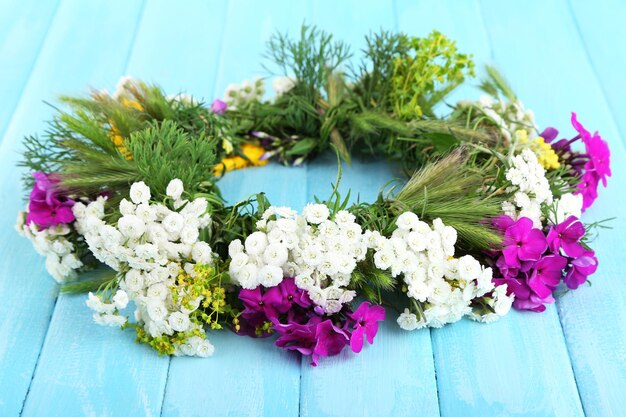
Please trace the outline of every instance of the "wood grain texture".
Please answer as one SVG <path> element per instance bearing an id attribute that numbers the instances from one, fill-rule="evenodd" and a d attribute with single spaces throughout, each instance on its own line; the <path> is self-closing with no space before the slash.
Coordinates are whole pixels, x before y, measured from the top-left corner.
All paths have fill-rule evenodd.
<path id="1" fill-rule="evenodd" d="M 485 3 L 485 16 L 494 38 L 501 40 L 504 33 L 522 31 L 522 21 L 534 20 L 536 27 L 550 27 L 549 38 L 537 31 L 528 31 L 524 43 L 517 43 L 514 52 L 505 41 L 494 43 L 495 54 L 503 69 L 528 106 L 534 109 L 541 125 L 552 125 L 558 127 L 566 138 L 575 134 L 569 123 L 570 111 L 576 111 L 582 123 L 591 130 L 598 130 L 611 146 L 613 175 L 609 182 L 609 190 L 600 190 L 600 197 L 592 208 L 582 216 L 588 222 L 616 216 L 617 220 L 611 221 L 612 230 L 602 230 L 599 238 L 592 244 L 600 260 L 600 267 L 592 279 L 593 285 L 559 297 L 557 305 L 584 410 L 587 416 L 620 416 L 626 414 L 622 392 L 626 386 L 626 333 L 623 328 L 626 318 L 623 230 L 626 226 L 626 209 L 622 201 L 626 191 L 626 173 L 623 141 L 626 131 L 616 127 L 615 120 L 622 120 L 626 101 L 614 93 L 621 89 L 615 76 L 603 77 L 594 71 L 594 67 L 607 74 L 624 60 L 625 49 L 613 46 L 610 56 L 598 42 L 601 38 L 603 43 L 611 39 L 610 30 L 615 30 L 621 8 L 617 5 L 597 8 L 604 11 L 602 15 L 579 11 L 577 19 L 591 19 L 599 26 L 593 31 L 581 32 L 591 51 L 595 51 L 590 60 L 566 1 L 550 2 L 531 1 L 521 5 L 504 8 L 497 2 Z M 609 91 L 613 101 L 606 101 L 603 91 Z M 545 63 L 538 67 L 527 60 L 531 55 L 534 62 Z M 520 22 L 505 16 L 519 16 Z M 562 16 L 556 20 L 550 16 Z M 609 29 L 605 32 L 604 21 Z"/>
<path id="2" fill-rule="evenodd" d="M 52 21 L 56 13 L 59 2 L 55 0 L 42 3 L 35 1 L 7 0 L 0 3 L 0 63 L 0 97 L 0 137 L 1 139 L 8 124 L 38 55 Z"/>

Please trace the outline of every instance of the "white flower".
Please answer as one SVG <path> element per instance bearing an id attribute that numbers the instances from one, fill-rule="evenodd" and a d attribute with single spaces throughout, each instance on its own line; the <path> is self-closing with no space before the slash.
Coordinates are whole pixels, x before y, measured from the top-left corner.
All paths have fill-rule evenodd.
<path id="1" fill-rule="evenodd" d="M 131 184 L 130 192 L 130 197 L 133 203 L 138 204 L 144 203 L 148 203 L 151 197 L 150 188 L 142 181 Z"/>
<path id="2" fill-rule="evenodd" d="M 145 223 L 148 223 L 156 220 L 156 211 L 153 207 L 146 203 L 141 203 L 136 207 L 135 214 L 138 217 Z"/>
<path id="3" fill-rule="evenodd" d="M 393 252 L 389 250 L 382 250 L 375 253 L 374 257 L 374 261 L 375 265 L 378 269 L 385 270 L 389 269 L 395 261 L 395 256 Z"/>
<path id="4" fill-rule="evenodd" d="M 180 232 L 180 239 L 182 243 L 189 245 L 193 245 L 198 240 L 199 236 L 199 232 L 197 228 L 198 227 L 185 226 Z"/>
<path id="5" fill-rule="evenodd" d="M 119 205 L 119 210 L 120 212 L 123 216 L 135 214 L 135 210 L 136 206 L 131 202 L 124 198 L 125 199 L 122 199 Z M 75 216 L 78 217 L 80 216 Z"/>
<path id="6" fill-rule="evenodd" d="M 480 275 L 482 271 L 480 263 L 470 255 L 466 255 L 460 258 L 457 266 L 459 275 L 462 280 L 469 281 L 477 279 Z"/>
<path id="7" fill-rule="evenodd" d="M 201 357 L 205 358 L 213 355 L 214 351 L 214 346 L 207 340 L 205 339 L 198 343 L 196 347 L 196 356 Z"/>
<path id="8" fill-rule="evenodd" d="M 196 263 L 203 264 L 212 264 L 212 259 L 213 253 L 211 248 L 209 244 L 203 241 L 194 242 L 191 253 L 193 259 Z"/>
<path id="9" fill-rule="evenodd" d="M 273 287 L 277 285 L 282 281 L 283 277 L 283 272 L 281 268 L 277 266 L 273 265 L 265 265 L 260 269 L 258 273 L 259 277 L 258 279 L 260 284 L 267 288 Z"/>
<path id="10" fill-rule="evenodd" d="M 169 183 L 166 189 L 166 195 L 174 200 L 180 200 L 181 196 L 184 191 L 184 189 L 183 182 L 179 179 L 174 179 L 169 182 Z"/>
<path id="11" fill-rule="evenodd" d="M 163 321 L 166 317 L 168 313 L 167 309 L 164 304 L 161 300 L 150 300 L 147 304 L 146 310 L 150 319 L 155 320 L 153 321 L 159 322 Z"/>
<path id="12" fill-rule="evenodd" d="M 124 309 L 128 305 L 129 299 L 128 295 L 125 291 L 121 290 L 117 290 L 113 298 L 113 301 L 117 309 Z"/>
<path id="13" fill-rule="evenodd" d="M 281 96 L 292 89 L 296 83 L 296 79 L 291 77 L 285 76 L 281 76 L 273 79 L 272 86 L 275 92 L 277 97 Z"/>
<path id="14" fill-rule="evenodd" d="M 279 243 L 272 243 L 268 245 L 263 254 L 263 260 L 269 265 L 273 265 L 281 267 L 287 261 L 288 257 L 288 251 L 286 247 Z"/>
<path id="15" fill-rule="evenodd" d="M 175 234 L 180 233 L 180 232 L 184 226 L 184 220 L 183 216 L 179 213 L 174 212 L 170 212 L 162 221 L 162 225 L 168 233 Z"/>
<path id="16" fill-rule="evenodd" d="M 184 332 L 188 330 L 191 323 L 188 315 L 182 313 L 177 311 L 170 314 L 168 321 L 171 327 L 175 331 L 180 332 Z"/>
<path id="17" fill-rule="evenodd" d="M 493 296 L 494 296 L 494 309 L 496 314 L 500 316 L 504 316 L 510 311 L 512 304 L 514 300 L 514 296 L 512 293 L 509 297 L 507 294 L 507 285 L 503 284 L 495 288 Z"/>
<path id="18" fill-rule="evenodd" d="M 396 221 L 396 225 L 397 225 L 399 229 L 406 230 L 414 230 L 419 220 L 418 216 L 412 212 L 405 212 L 400 215 Z"/>
<path id="19" fill-rule="evenodd" d="M 115 327 L 119 327 L 126 323 L 127 319 L 123 316 L 112 314 L 96 314 L 92 315 L 94 320 L 97 324 L 101 325 Z"/>
<path id="20" fill-rule="evenodd" d="M 128 215 L 120 218 L 117 224 L 119 231 L 125 236 L 132 239 L 137 239 L 142 236 L 145 232 L 146 228 L 145 224 L 140 218 L 135 215 Z"/>
<path id="21" fill-rule="evenodd" d="M 238 240 L 234 240 L 229 244 L 228 251 L 229 255 L 231 258 L 236 254 L 241 252 L 245 249 L 241 241 L 237 239 Z"/>
<path id="22" fill-rule="evenodd" d="M 336 213 L 334 219 L 336 223 L 340 226 L 346 226 L 352 224 L 354 224 L 355 220 L 355 216 L 349 212 L 345 210 L 341 210 Z"/>
<path id="23" fill-rule="evenodd" d="M 137 291 L 143 288 L 144 280 L 142 275 L 140 271 L 134 269 L 130 269 L 125 275 L 124 282 L 128 290 L 133 291 Z"/>
<path id="24" fill-rule="evenodd" d="M 319 224 L 328 218 L 330 213 L 328 207 L 323 204 L 307 204 L 303 210 L 303 214 L 308 222 L 312 224 Z"/>
<path id="25" fill-rule="evenodd" d="M 412 313 L 410 313 L 408 309 L 405 309 L 403 313 L 398 317 L 397 322 L 400 327 L 404 330 L 411 331 L 421 327 L 416 315 Z"/>
<path id="26" fill-rule="evenodd" d="M 267 237 L 265 233 L 257 231 L 248 236 L 245 241 L 245 249 L 248 254 L 254 255 L 258 255 L 262 254 L 267 246 Z"/>
<path id="27" fill-rule="evenodd" d="M 239 270 L 235 275 L 236 279 L 243 289 L 255 289 L 259 284 L 258 275 L 258 271 L 257 267 L 253 264 L 247 264 Z"/>

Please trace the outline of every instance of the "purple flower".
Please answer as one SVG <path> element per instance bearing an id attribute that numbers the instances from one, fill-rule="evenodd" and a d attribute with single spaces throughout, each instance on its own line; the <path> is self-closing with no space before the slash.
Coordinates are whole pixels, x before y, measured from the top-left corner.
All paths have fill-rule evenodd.
<path id="1" fill-rule="evenodd" d="M 377 305 L 370 307 L 370 302 L 363 302 L 350 317 L 355 323 L 350 339 L 350 346 L 354 353 L 358 353 L 361 351 L 364 343 L 364 339 L 367 338 L 368 343 L 373 344 L 374 338 L 377 334 L 379 321 L 384 321 L 385 317 L 385 311 L 383 307 Z"/>
<path id="2" fill-rule="evenodd" d="M 598 265 L 598 261 L 593 251 L 586 251 L 582 255 L 571 261 L 571 265 L 564 278 L 564 281 L 568 288 L 573 289 L 577 288 L 586 281 L 588 276 L 594 274 Z"/>
<path id="3" fill-rule="evenodd" d="M 312 356 L 312 365 L 316 366 L 320 356 L 333 356 L 339 354 L 349 342 L 349 337 L 346 331 L 343 330 L 334 325 L 331 320 L 326 320 L 316 325 L 315 336 L 316 342 Z"/>
<path id="4" fill-rule="evenodd" d="M 585 167 L 588 171 L 594 171 L 602 182 L 605 188 L 607 185 L 607 178 L 612 175 L 610 167 L 610 150 L 607 142 L 602 139 L 597 132 L 585 142 L 587 154 L 589 155 L 589 161 Z"/>
<path id="5" fill-rule="evenodd" d="M 551 296 L 553 291 L 559 283 L 563 274 L 563 270 L 567 264 L 567 259 L 559 255 L 547 255 L 535 263 L 530 277 L 528 280 L 528 287 L 533 290 L 535 294 L 543 299 Z"/>
<path id="6" fill-rule="evenodd" d="M 305 324 L 300 324 L 292 322 L 285 324 L 281 324 L 277 319 L 273 319 L 274 328 L 281 336 L 275 341 L 276 346 L 281 347 L 287 350 L 295 350 L 304 355 L 312 355 L 316 344 L 316 330 L 317 326 L 322 319 L 318 316 L 314 316 Z"/>
<path id="7" fill-rule="evenodd" d="M 241 289 L 239 293 L 239 298 L 243 303 L 245 308 L 242 314 L 244 318 L 251 319 L 249 318 L 257 317 L 258 313 L 262 313 L 268 321 L 278 316 L 278 312 L 277 307 L 282 306 L 282 296 L 278 287 L 272 287 L 263 292 L 262 287 L 259 286 L 252 290 Z"/>
<path id="8" fill-rule="evenodd" d="M 530 218 L 522 217 L 506 229 L 503 242 L 504 248 L 502 252 L 508 266 L 520 268 L 522 261 L 537 261 L 541 256 L 547 247 L 545 236 L 541 230 L 533 228 L 533 223 Z"/>
<path id="9" fill-rule="evenodd" d="M 278 286 L 282 297 L 282 301 L 278 309 L 280 313 L 284 313 L 291 309 L 291 308 L 294 303 L 303 308 L 311 307 L 312 303 L 307 293 L 296 286 L 294 278 L 285 278 Z"/>
<path id="10" fill-rule="evenodd" d="M 223 115 L 226 111 L 228 106 L 225 102 L 219 99 L 215 99 L 211 104 L 211 110 L 214 114 Z"/>
<path id="11" fill-rule="evenodd" d="M 545 304 L 554 303 L 555 300 L 552 296 L 551 291 L 546 297 L 541 297 L 530 288 L 525 278 L 521 279 L 509 278 L 497 278 L 492 280 L 497 285 L 507 284 L 507 295 L 513 294 L 515 295 L 515 299 L 513 303 L 513 307 L 520 310 L 529 310 L 538 312 L 542 312 L 546 309 Z"/>
<path id="12" fill-rule="evenodd" d="M 558 135 L 558 130 L 552 127 L 547 127 L 539 136 L 543 138 L 547 144 L 553 141 Z"/>
<path id="13" fill-rule="evenodd" d="M 563 222 L 550 228 L 546 240 L 551 251 L 556 254 L 560 253 L 560 248 L 568 257 L 575 258 L 582 255 L 584 251 L 584 249 L 580 243 L 580 239 L 585 235 L 585 228 L 576 216 L 570 216 Z"/>
<path id="14" fill-rule="evenodd" d="M 583 198 L 583 204 L 582 209 L 583 211 L 590 207 L 597 198 L 598 194 L 597 190 L 599 179 L 594 171 L 586 171 L 583 175 L 581 181 L 578 186 L 578 190 L 574 194 L 582 194 Z"/>
<path id="15" fill-rule="evenodd" d="M 64 190 L 59 187 L 60 178 L 53 174 L 46 174 L 39 172 L 34 172 L 35 183 L 29 197 L 29 204 L 28 213 L 26 219 L 26 224 L 34 223 L 39 226 L 45 228 L 60 224 L 69 223 L 73 222 L 75 219 L 72 208 L 75 202 L 63 194 Z"/>

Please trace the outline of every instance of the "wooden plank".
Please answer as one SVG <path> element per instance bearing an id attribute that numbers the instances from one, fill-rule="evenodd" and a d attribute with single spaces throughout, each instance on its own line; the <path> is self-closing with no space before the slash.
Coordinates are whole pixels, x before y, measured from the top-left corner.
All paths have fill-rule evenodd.
<path id="1" fill-rule="evenodd" d="M 453 325 L 431 331 L 440 402 L 441 416 L 466 415 L 561 415 L 566 416 L 583 415 L 556 310 L 552 305 L 542 316 L 514 312 L 496 324 L 486 325 L 463 320 Z M 433 3 L 398 2 L 400 28 L 415 34 L 412 28 L 418 27 L 425 32 L 430 29 L 437 29 L 456 40 L 463 51 L 473 53 L 480 66 L 493 54 L 489 43 L 507 42 L 526 43 L 519 40 L 520 31 L 494 34 L 489 31 L 494 22 L 488 21 L 483 25 L 481 12 L 476 2 L 457 2 L 449 1 Z M 466 88 L 463 92 L 464 98 L 479 97 Z M 517 15 L 503 10 L 501 14 L 516 19 Z M 507 57 L 501 58 L 496 63 L 505 63 Z M 526 90 L 519 89 L 520 94 L 524 94 Z M 532 53 L 528 53 L 525 58 L 532 57 Z M 523 20 L 526 25 L 531 20 Z"/>
<path id="2" fill-rule="evenodd" d="M 318 367 L 312 367 L 308 358 L 302 360 L 301 398 L 300 411 L 302 416 L 439 416 L 438 402 L 430 336 L 429 331 L 415 332 L 403 332 L 396 324 L 397 313 L 387 308 L 387 319 L 380 329 L 373 346 L 368 346 L 357 356 L 347 349 L 338 357 L 322 358 Z M 329 1 L 313 2 L 312 23 L 329 32 L 336 38 L 349 44 L 353 53 L 352 63 L 357 64 L 362 56 L 361 49 L 365 47 L 364 35 L 379 29 L 395 30 L 396 25 L 392 1 L 370 2 L 365 8 L 362 2 L 354 1 L 333 2 Z M 344 195 L 351 189 L 351 201 L 374 201 L 381 187 L 401 174 L 386 161 L 373 161 L 356 157 L 351 166 L 344 164 L 340 192 Z M 337 175 L 337 159 L 332 153 L 320 157 L 309 165 L 307 176 L 307 201 L 314 201 L 315 196 L 324 199 L 329 197 Z"/>
<path id="3" fill-rule="evenodd" d="M 626 334 L 624 327 L 626 312 L 623 279 L 616 279 L 623 276 L 623 232 L 626 227 L 626 209 L 622 201 L 626 191 L 626 169 L 620 161 L 625 161 L 624 140 L 626 133 L 622 120 L 624 100 L 617 95 L 620 63 L 624 62 L 623 51 L 615 47 L 615 30 L 622 25 L 623 6 L 616 7 L 593 5 L 598 11 L 587 8 L 578 9 L 577 19 L 589 19 L 602 26 L 602 37 L 591 30 L 582 31 L 583 39 L 587 44 L 588 56 L 566 1 L 550 2 L 531 1 L 505 9 L 495 3 L 485 4 L 485 14 L 492 37 L 508 39 L 508 43 L 494 45 L 498 61 L 516 89 L 536 111 L 540 124 L 557 126 L 566 137 L 572 135 L 573 130 L 569 124 L 569 111 L 576 111 L 580 119 L 591 130 L 599 130 L 611 146 L 613 173 L 607 190 L 601 190 L 599 200 L 582 218 L 588 222 L 616 216 L 617 220 L 611 221 L 612 230 L 602 230 L 600 236 L 593 244 L 600 261 L 600 267 L 592 279 L 593 284 L 558 298 L 557 304 L 580 394 L 586 416 L 618 416 L 624 413 L 623 393 L 626 388 Z M 504 33 L 519 33 L 524 30 L 524 43 L 504 37 Z M 534 65 L 527 60 L 531 56 L 540 65 Z M 612 98 L 607 104 L 603 90 Z M 503 17 L 506 11 L 506 16 L 515 16 L 519 21 Z M 607 44 L 614 50 L 615 54 L 607 52 Z M 533 28 L 526 27 L 529 21 L 533 22 Z M 509 47 L 515 41 L 515 52 Z M 551 28 L 547 33 L 541 33 L 544 28 Z M 577 2 L 574 11 L 582 4 Z"/>
<path id="4" fill-rule="evenodd" d="M 2 99 L 0 103 L 0 138 L 2 137 L 33 67 L 47 32 L 56 13 L 58 6 L 57 0 L 43 2 L 15 0 L 8 0 L 0 3 L 0 56 L 5 64 L 0 66 L 0 95 Z"/>
<path id="5" fill-rule="evenodd" d="M 567 3 L 572 13 L 577 32 L 582 39 L 582 43 L 592 71 L 607 101 L 621 135 L 622 143 L 626 144 L 626 118 L 620 116 L 626 114 L 626 101 L 621 93 L 621 89 L 613 87 L 623 85 L 623 78 L 622 71 L 617 70 L 626 66 L 626 50 L 620 45 L 626 34 L 626 28 L 623 23 L 626 19 L 626 3 L 619 0 L 606 0 L 600 3 L 585 2 L 578 0 L 569 0 Z"/>
<path id="6" fill-rule="evenodd" d="M 273 339 L 255 340 L 235 335 L 228 330 L 210 333 L 209 337 L 216 347 L 214 357 L 209 359 L 172 358 L 163 408 L 163 416 L 194 416 L 206 414 L 225 416 L 250 416 L 267 415 L 294 416 L 298 414 L 300 369 L 300 359 L 297 355 L 281 351 L 273 345 Z M 266 39 L 277 29 L 294 32 L 298 28 L 306 13 L 308 2 L 296 3 L 285 1 L 273 2 L 270 8 L 267 4 L 248 1 L 236 1 L 228 3 L 222 36 L 203 36 L 199 27 L 189 49 L 202 49 L 206 43 L 214 47 L 221 38 L 219 61 L 208 62 L 204 73 L 218 73 L 213 97 L 221 97 L 226 86 L 231 83 L 239 83 L 256 75 L 266 75 L 259 63 Z M 227 202 L 234 202 L 261 191 L 265 192 L 274 205 L 289 205 L 298 209 L 304 207 L 305 195 L 306 167 L 292 168 L 271 164 L 262 168 L 253 168 L 228 173 L 219 183 Z M 191 78 L 192 84 L 202 80 L 203 74 Z M 202 387 L 201 391 L 189 389 L 190 386 Z M 172 71 L 177 74 L 177 66 Z"/>
<path id="7" fill-rule="evenodd" d="M 3 280 L 2 293 L 5 299 L 2 315 L 3 341 L 8 339 L 9 354 L 3 357 L 3 387 L 9 384 L 23 385 L 23 389 L 15 390 L 10 402 L 18 407 L 5 415 L 18 415 L 28 389 L 28 394 L 21 415 L 114 415 L 143 414 L 160 408 L 160 403 L 151 402 L 155 398 L 161 399 L 162 389 L 154 375 L 165 371 L 165 366 L 142 360 L 140 349 L 130 350 L 127 346 L 133 344 L 131 337 L 95 327 L 84 305 L 84 297 L 60 296 L 42 349 L 41 342 L 46 332 L 58 289 L 43 268 L 43 260 L 7 225 L 2 225 L 3 243 L 2 254 L 8 257 L 2 265 L 6 276 L 13 276 L 20 285 L 8 287 L 9 280 Z M 6 198 L 2 210 L 12 217 L 23 203 L 18 178 L 21 172 L 14 167 L 23 135 L 43 130 L 43 120 L 50 118 L 53 112 L 41 99 L 53 100 L 57 94 L 83 92 L 88 85 L 113 86 L 125 66 L 142 3 L 117 1 L 97 4 L 67 1 L 62 4 L 7 132 L 0 152 L 5 180 L 2 185 L 2 193 Z M 105 398 L 99 390 L 103 386 L 115 387 L 117 394 Z M 31 381 L 39 349 L 41 349 L 37 369 Z M 110 402 L 117 396 L 122 402 Z"/>

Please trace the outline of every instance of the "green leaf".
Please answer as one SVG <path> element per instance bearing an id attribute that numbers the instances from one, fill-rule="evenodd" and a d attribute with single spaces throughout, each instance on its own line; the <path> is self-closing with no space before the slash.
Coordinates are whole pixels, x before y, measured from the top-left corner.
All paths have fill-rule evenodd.
<path id="1" fill-rule="evenodd" d="M 433 145 L 438 152 L 443 154 L 447 153 L 453 149 L 453 148 L 458 147 L 460 143 L 453 135 L 445 133 L 432 132 L 424 135 L 431 140 Z"/>
<path id="2" fill-rule="evenodd" d="M 296 143 L 290 150 L 285 153 L 290 156 L 295 155 L 305 155 L 314 150 L 317 144 L 316 140 L 312 138 L 304 138 Z"/>

